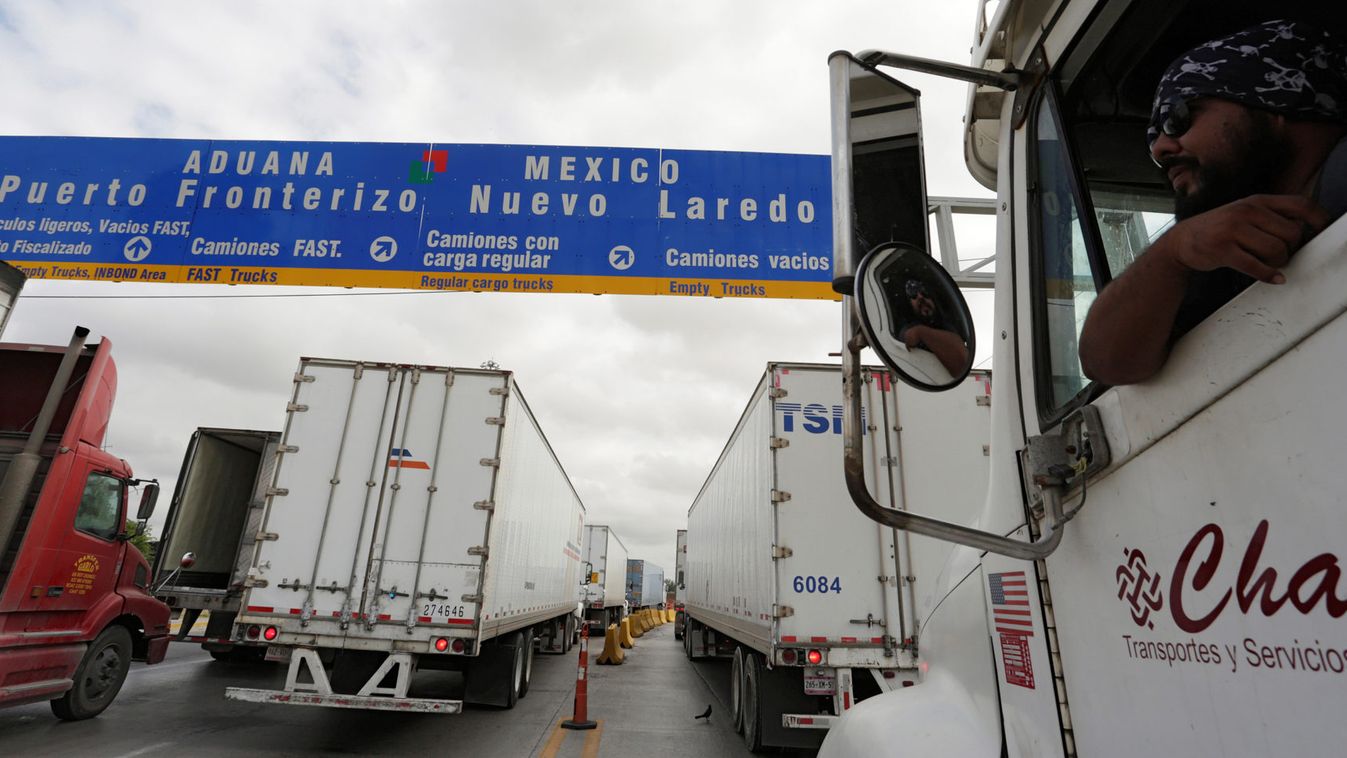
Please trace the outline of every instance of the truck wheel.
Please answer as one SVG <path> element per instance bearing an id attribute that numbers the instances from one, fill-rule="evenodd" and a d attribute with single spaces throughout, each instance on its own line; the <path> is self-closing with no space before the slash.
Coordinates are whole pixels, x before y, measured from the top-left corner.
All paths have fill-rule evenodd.
<path id="1" fill-rule="evenodd" d="M 762 740 L 761 717 L 759 713 L 760 699 L 759 687 L 761 680 L 760 665 L 756 653 L 750 653 L 744 656 L 744 667 L 742 730 L 745 744 L 749 751 L 756 753 L 762 749 Z"/>
<path id="2" fill-rule="evenodd" d="M 507 685 L 507 701 L 503 708 L 512 709 L 516 704 L 520 695 L 520 689 L 524 671 L 524 655 L 525 657 L 523 634 L 516 632 L 502 643 L 512 652 L 509 678 Z"/>
<path id="3" fill-rule="evenodd" d="M 731 717 L 736 733 L 742 733 L 744 729 L 743 691 L 744 687 L 744 652 L 742 647 L 736 646 L 733 656 L 730 686 L 730 701 Z"/>
<path id="4" fill-rule="evenodd" d="M 132 652 L 132 639 L 129 631 L 123 626 L 110 626 L 102 631 L 93 641 L 78 665 L 73 678 L 74 684 L 62 697 L 49 701 L 53 712 L 59 719 L 69 721 L 87 719 L 98 715 L 114 700 L 124 682 L 130 667 Z"/>
<path id="5" fill-rule="evenodd" d="M 522 678 L 518 690 L 518 697 L 521 698 L 525 697 L 529 689 L 531 678 L 531 673 L 534 660 L 535 648 L 533 640 L 533 628 L 528 628 L 522 631 L 524 646 Z"/>
<path id="6" fill-rule="evenodd" d="M 577 641 L 577 636 L 579 628 L 574 616 L 568 615 L 563 625 L 563 654 L 568 653 Z"/>

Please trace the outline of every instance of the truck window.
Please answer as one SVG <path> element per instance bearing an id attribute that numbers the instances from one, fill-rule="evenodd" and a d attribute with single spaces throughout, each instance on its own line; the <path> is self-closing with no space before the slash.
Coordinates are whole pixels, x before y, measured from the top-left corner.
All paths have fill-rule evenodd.
<path id="1" fill-rule="evenodd" d="M 1037 358 L 1040 367 L 1038 391 L 1040 414 L 1046 422 L 1059 417 L 1090 384 L 1080 365 L 1077 345 L 1082 324 L 1102 282 L 1092 265 L 1090 248 L 1093 230 L 1082 223 L 1081 205 L 1070 153 L 1060 124 L 1054 87 L 1047 87 L 1037 102 L 1030 149 L 1034 168 L 1028 180 L 1036 255 L 1035 289 Z"/>
<path id="2" fill-rule="evenodd" d="M 79 531 L 107 540 L 112 540 L 122 531 L 121 508 L 124 497 L 124 483 L 119 479 L 99 473 L 91 473 L 87 479 L 75 519 L 75 528 Z"/>
<path id="3" fill-rule="evenodd" d="M 1173 223 L 1172 198 L 1148 188 L 1108 179 L 1106 171 L 1080 171 L 1072 146 L 1073 128 L 1062 118 L 1062 105 L 1055 87 L 1046 86 L 1034 112 L 1031 155 L 1034 165 L 1029 191 L 1036 242 L 1036 351 L 1040 378 L 1038 390 L 1040 417 L 1046 427 L 1089 398 L 1091 383 L 1080 368 L 1077 338 L 1096 293 L 1129 265 Z M 1147 161 L 1145 150 L 1137 149 L 1135 161 Z"/>

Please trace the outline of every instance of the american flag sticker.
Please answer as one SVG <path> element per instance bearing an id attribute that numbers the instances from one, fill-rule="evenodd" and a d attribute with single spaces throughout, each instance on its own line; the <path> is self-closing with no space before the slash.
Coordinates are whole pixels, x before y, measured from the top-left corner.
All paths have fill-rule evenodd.
<path id="1" fill-rule="evenodd" d="M 989 575 L 989 581 L 994 623 L 997 631 L 1003 634 L 1012 634 L 1033 635 L 1033 624 L 1028 597 L 1027 583 L 1023 571 L 1016 572 L 994 573 Z"/>
<path id="2" fill-rule="evenodd" d="M 1027 582 L 1024 571 L 989 574 L 989 583 L 994 625 L 1000 639 L 1000 649 L 1005 679 L 1007 683 L 1031 689 L 1035 688 L 1029 639 L 1033 634 L 1033 623 L 1028 596 Z"/>

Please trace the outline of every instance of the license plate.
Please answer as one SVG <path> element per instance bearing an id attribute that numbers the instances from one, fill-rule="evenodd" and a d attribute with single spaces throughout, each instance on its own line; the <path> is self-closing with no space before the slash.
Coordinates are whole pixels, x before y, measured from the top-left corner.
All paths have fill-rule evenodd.
<path id="1" fill-rule="evenodd" d="M 292 654 L 292 648 L 283 646 L 269 645 L 266 650 L 264 657 L 265 661 L 272 662 L 289 662 Z"/>
<path id="2" fill-rule="evenodd" d="M 804 693 L 808 695 L 833 695 L 836 691 L 836 671 L 829 669 L 807 669 L 804 673 Z"/>

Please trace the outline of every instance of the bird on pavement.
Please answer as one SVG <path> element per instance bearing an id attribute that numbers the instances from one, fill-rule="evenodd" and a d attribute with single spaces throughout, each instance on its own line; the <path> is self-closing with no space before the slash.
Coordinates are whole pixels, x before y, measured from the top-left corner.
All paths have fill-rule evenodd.
<path id="1" fill-rule="evenodd" d="M 694 716 L 694 720 L 705 719 L 708 723 L 712 712 L 712 707 L 709 703 L 706 709 L 701 715 Z"/>

